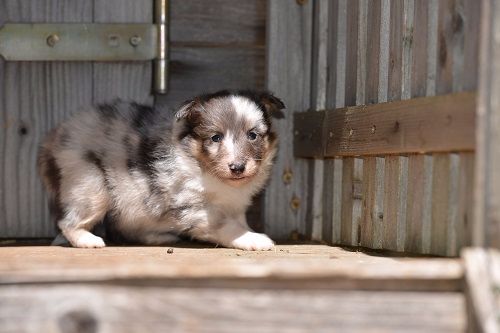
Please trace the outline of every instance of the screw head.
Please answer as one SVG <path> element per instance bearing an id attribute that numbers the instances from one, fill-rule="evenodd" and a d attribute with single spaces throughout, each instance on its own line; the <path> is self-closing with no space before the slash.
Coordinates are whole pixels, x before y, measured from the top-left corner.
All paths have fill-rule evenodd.
<path id="1" fill-rule="evenodd" d="M 296 0 L 297 4 L 302 5 L 304 5 L 308 3 L 308 0 Z"/>
<path id="2" fill-rule="evenodd" d="M 60 37 L 56 34 L 52 34 L 47 37 L 46 42 L 48 46 L 53 47 L 60 41 Z"/>
<path id="3" fill-rule="evenodd" d="M 131 45 L 135 47 L 139 45 L 142 41 L 142 38 L 139 36 L 136 35 L 129 38 L 131 39 L 129 41 Z"/>
<path id="4" fill-rule="evenodd" d="M 374 134 L 376 131 L 376 127 L 374 124 L 371 129 L 371 133 Z"/>
<path id="5" fill-rule="evenodd" d="M 120 43 L 120 39 L 118 35 L 115 35 L 113 34 L 108 36 L 108 45 L 111 47 L 118 47 Z"/>

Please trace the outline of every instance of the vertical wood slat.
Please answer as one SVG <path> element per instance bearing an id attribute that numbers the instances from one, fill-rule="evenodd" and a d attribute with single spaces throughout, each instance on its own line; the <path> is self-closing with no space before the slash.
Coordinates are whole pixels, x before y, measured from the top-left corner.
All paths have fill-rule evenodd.
<path id="1" fill-rule="evenodd" d="M 326 108 L 327 72 L 327 55 L 328 51 L 327 46 L 328 38 L 329 0 L 319 0 L 314 3 L 314 18 L 312 72 L 312 89 L 311 104 L 315 110 L 321 110 Z M 327 191 L 324 185 L 327 178 L 324 177 L 324 160 L 314 160 L 311 167 L 314 171 L 311 189 L 312 203 L 311 207 L 312 211 L 311 239 L 320 240 L 324 237 L 331 238 L 331 219 L 325 218 L 324 213 L 324 201 L 329 199 L 329 195 L 332 191 Z M 322 231 L 326 228 L 325 235 Z"/>
<path id="2" fill-rule="evenodd" d="M 500 100 L 498 96 L 500 89 L 500 42 L 497 37 L 500 33 L 500 23 L 497 19 L 500 15 L 500 0 L 487 0 L 482 2 L 481 26 L 479 86 L 476 131 L 476 143 L 477 147 L 475 164 L 475 182 L 474 186 L 475 194 L 474 199 L 475 205 L 473 235 L 473 246 L 486 246 L 500 248 L 500 186 L 500 153 L 498 149 L 498 142 L 500 142 Z"/>
<path id="3" fill-rule="evenodd" d="M 402 163 L 403 157 L 395 156 L 389 156 L 385 158 L 384 179 L 384 200 L 382 226 L 381 230 L 374 242 L 384 248 L 394 250 L 398 250 L 398 227 L 402 224 L 406 217 L 400 212 L 400 203 L 402 196 L 406 191 L 406 184 L 402 184 L 402 172 L 406 172 L 406 170 L 400 170 L 402 166 L 407 164 Z M 405 30 L 404 22 L 405 6 L 408 1 L 391 1 L 390 8 L 389 56 L 388 85 L 387 97 L 388 101 L 393 101 L 400 100 L 402 96 L 402 92 L 408 82 L 403 82 L 403 54 L 409 48 L 404 44 Z"/>
<path id="4" fill-rule="evenodd" d="M 123 98 L 151 104 L 153 100 L 151 89 L 152 79 L 152 63 L 148 61 L 146 62 L 94 63 L 93 70 L 94 87 L 93 90 L 93 102 L 99 102 L 108 101 L 117 97 Z M 141 1 L 127 0 L 94 0 L 94 22 L 99 23 L 148 23 L 152 22 L 153 16 L 153 4 L 152 0 Z"/>
<path id="5" fill-rule="evenodd" d="M 377 157 L 364 157 L 363 184 L 363 214 L 360 241 L 361 245 L 376 248 L 382 248 L 383 244 L 384 200 L 384 191 L 385 159 Z M 391 69 L 390 59 L 391 55 L 390 38 L 392 2 L 383 0 L 379 3 L 381 4 L 376 3 L 369 7 L 369 17 L 373 18 L 373 15 L 381 15 L 373 20 L 380 23 L 380 29 L 376 29 L 369 34 L 376 36 L 374 40 L 379 40 L 378 48 L 372 50 L 370 56 L 379 60 L 378 61 L 370 60 L 370 66 L 374 66 L 378 65 L 378 69 L 375 71 L 368 69 L 369 82 L 375 83 L 378 88 L 368 87 L 367 99 L 372 101 L 383 102 L 387 101 L 389 85 L 389 73 Z M 373 76 L 378 73 L 378 82 Z"/>
<path id="6" fill-rule="evenodd" d="M 336 89 L 329 89 L 330 93 L 335 96 L 334 101 L 336 107 L 340 107 L 345 106 L 346 78 L 347 30 L 347 0 L 338 0 L 337 7 L 337 12 L 333 12 L 334 18 L 331 22 L 337 22 L 335 31 L 336 33 L 335 43 L 331 43 L 331 51 L 336 62 L 330 66 L 335 68 L 335 81 L 331 80 L 332 84 Z M 353 185 L 353 160 L 342 159 L 342 176 L 340 184 L 335 184 L 336 187 L 340 186 L 341 189 L 340 238 L 342 244 L 351 244 L 352 199 Z"/>
<path id="7" fill-rule="evenodd" d="M 342 188 L 341 184 L 342 180 L 342 159 L 328 159 L 324 161 L 324 181 L 325 185 L 323 189 L 324 196 L 323 213 L 323 240 L 332 244 L 336 244 L 340 243 L 341 223 L 341 202 Z M 328 10 L 327 43 L 327 62 L 326 67 L 327 75 L 325 95 L 325 108 L 335 108 L 336 99 L 337 57 L 338 22 L 339 0 L 329 1 Z"/>
<path id="8" fill-rule="evenodd" d="M 285 101 L 289 116 L 275 123 L 275 128 L 280 139 L 280 148 L 264 198 L 265 205 L 263 213 L 266 233 L 277 239 L 286 239 L 292 229 L 303 233 L 305 229 L 308 195 L 308 162 L 293 158 L 293 117 L 289 114 L 308 109 L 310 105 L 311 59 L 312 29 L 312 1 L 300 6 L 297 2 L 281 0 L 268 2 L 267 51 L 267 88 Z M 283 172 L 291 172 L 292 176 L 291 182 L 283 182 Z M 292 200 L 299 205 L 291 208 Z"/>
<path id="9" fill-rule="evenodd" d="M 0 99 L 0 128 L 3 129 L 0 136 L 0 155 L 4 157 L 0 165 L 1 190 L 0 201 L 0 237 L 52 237 L 55 233 L 55 226 L 48 213 L 46 197 L 41 185 L 36 168 L 36 156 L 39 143 L 49 130 L 72 113 L 92 103 L 92 65 L 88 63 L 73 63 L 55 62 L 51 63 L 31 62 L 6 62 L 1 65 L 0 79 L 3 98 Z M 93 4 L 91 0 L 69 2 L 56 0 L 34 1 L 0 1 L 0 10 L 5 21 L 14 22 L 91 22 Z"/>
<path id="10" fill-rule="evenodd" d="M 425 182 L 429 175 L 425 169 L 425 155 L 410 155 L 408 158 L 408 174 L 407 197 L 406 220 L 406 233 L 405 250 L 412 252 L 422 252 L 422 245 L 424 210 L 429 208 L 424 207 L 424 194 Z M 412 34 L 412 46 L 411 50 L 412 54 L 411 87 L 411 97 L 421 97 L 426 95 L 427 79 L 428 17 L 428 13 L 429 1 L 415 1 L 414 6 L 414 20 L 415 27 Z"/>

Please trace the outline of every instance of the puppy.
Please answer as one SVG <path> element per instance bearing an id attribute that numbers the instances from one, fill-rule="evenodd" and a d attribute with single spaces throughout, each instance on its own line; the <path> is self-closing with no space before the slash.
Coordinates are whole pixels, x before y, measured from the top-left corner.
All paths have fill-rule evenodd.
<path id="1" fill-rule="evenodd" d="M 58 226 L 67 240 L 75 247 L 90 248 L 105 247 L 105 241 L 91 232 L 96 225 L 104 221 L 106 228 L 106 238 L 141 244 L 158 245 L 175 242 L 180 235 L 225 246 L 246 250 L 271 250 L 275 244 L 268 236 L 250 231 L 244 215 L 253 195 L 262 189 L 269 175 L 277 147 L 277 139 L 271 127 L 271 115 L 280 113 L 285 106 L 278 98 L 267 92 L 237 91 L 222 91 L 197 97 L 184 103 L 177 112 L 174 119 L 170 119 L 167 112 L 146 106 L 117 100 L 110 104 L 103 104 L 87 112 L 80 113 L 51 131 L 39 149 L 38 168 L 44 185 L 50 196 L 51 207 Z"/>

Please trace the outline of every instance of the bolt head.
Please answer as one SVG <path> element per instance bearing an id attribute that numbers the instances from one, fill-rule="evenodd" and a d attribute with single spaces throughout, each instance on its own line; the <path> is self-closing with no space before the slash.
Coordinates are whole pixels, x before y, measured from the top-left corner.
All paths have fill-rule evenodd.
<path id="1" fill-rule="evenodd" d="M 46 42 L 48 46 L 53 47 L 60 41 L 60 37 L 56 34 L 52 34 L 47 37 Z"/>
<path id="2" fill-rule="evenodd" d="M 129 41 L 131 45 L 135 47 L 139 45 L 142 41 L 142 38 L 139 36 L 136 35 L 129 38 L 131 39 Z"/>

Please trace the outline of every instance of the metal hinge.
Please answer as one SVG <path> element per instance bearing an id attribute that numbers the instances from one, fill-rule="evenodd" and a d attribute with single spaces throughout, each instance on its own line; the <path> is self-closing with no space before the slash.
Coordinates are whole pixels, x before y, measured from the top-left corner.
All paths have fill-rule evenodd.
<path id="1" fill-rule="evenodd" d="M 167 19 L 167 0 L 155 0 L 155 24 L 104 24 L 82 23 L 46 24 L 5 24 L 0 30 L 0 54 L 6 61 L 142 61 L 155 60 L 155 68 L 154 88 L 156 93 L 166 93 L 167 89 L 168 38 Z"/>

